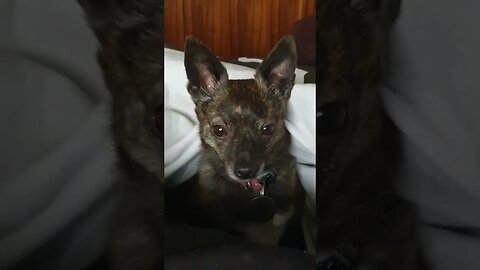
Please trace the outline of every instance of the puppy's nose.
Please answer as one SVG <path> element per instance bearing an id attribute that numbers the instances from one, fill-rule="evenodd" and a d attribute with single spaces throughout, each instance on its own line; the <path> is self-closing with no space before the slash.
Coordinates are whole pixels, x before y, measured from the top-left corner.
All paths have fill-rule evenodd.
<path id="1" fill-rule="evenodd" d="M 246 167 L 238 167 L 240 168 L 236 168 L 235 172 L 238 177 L 244 179 L 250 178 L 252 173 L 252 170 L 250 168 Z"/>

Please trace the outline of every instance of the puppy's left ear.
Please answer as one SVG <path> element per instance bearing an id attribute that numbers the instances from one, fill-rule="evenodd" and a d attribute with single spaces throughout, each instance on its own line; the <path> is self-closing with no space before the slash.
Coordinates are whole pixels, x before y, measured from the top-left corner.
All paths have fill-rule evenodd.
<path id="1" fill-rule="evenodd" d="M 255 77 L 258 83 L 268 89 L 280 94 L 288 99 L 294 84 L 295 76 L 295 70 L 297 62 L 297 56 L 295 42 L 293 36 L 285 36 L 278 42 L 266 58 L 256 70 Z"/>

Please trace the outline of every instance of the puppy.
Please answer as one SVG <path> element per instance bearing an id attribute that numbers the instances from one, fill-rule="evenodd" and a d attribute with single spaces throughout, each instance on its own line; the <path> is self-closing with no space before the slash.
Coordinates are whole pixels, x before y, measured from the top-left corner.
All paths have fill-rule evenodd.
<path id="1" fill-rule="evenodd" d="M 190 37 L 185 40 L 185 67 L 188 80 L 187 88 L 195 105 L 202 145 L 201 158 L 197 176 L 171 195 L 176 206 L 182 206 L 176 211 L 185 213 L 188 220 L 198 225 L 219 228 L 239 235 L 252 242 L 274 245 L 278 244 L 289 220 L 301 210 L 305 196 L 297 175 L 295 159 L 289 154 L 290 136 L 284 124 L 287 113 L 288 102 L 294 83 L 296 63 L 296 51 L 293 37 L 288 36 L 280 40 L 255 72 L 255 78 L 246 80 L 229 80 L 226 69 L 212 52 L 200 41 Z"/>

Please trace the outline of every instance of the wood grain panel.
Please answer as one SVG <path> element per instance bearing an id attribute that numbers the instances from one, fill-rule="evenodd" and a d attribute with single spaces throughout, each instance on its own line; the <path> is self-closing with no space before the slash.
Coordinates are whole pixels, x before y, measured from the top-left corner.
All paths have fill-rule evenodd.
<path id="1" fill-rule="evenodd" d="M 185 36 L 191 35 L 201 40 L 209 46 L 217 55 L 228 58 L 236 58 L 241 56 L 265 58 L 269 51 L 282 36 L 291 32 L 294 22 L 305 17 L 315 15 L 315 0 L 165 0 L 164 14 L 165 26 L 165 45 L 176 49 L 183 50 Z"/>

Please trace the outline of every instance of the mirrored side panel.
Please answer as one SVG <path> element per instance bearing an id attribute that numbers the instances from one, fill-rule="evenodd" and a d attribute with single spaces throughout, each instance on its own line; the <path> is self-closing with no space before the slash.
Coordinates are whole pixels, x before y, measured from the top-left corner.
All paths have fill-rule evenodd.
<path id="1" fill-rule="evenodd" d="M 116 161 L 112 169 L 115 180 L 113 186 L 116 199 L 108 226 L 105 255 L 109 269 L 163 269 L 163 245 L 164 233 L 163 188 L 164 184 L 163 133 L 164 62 L 163 41 L 163 1 L 92 1 L 79 1 L 85 12 L 86 18 L 98 41 L 97 59 L 111 98 L 109 109 L 111 134 L 109 143 L 114 146 Z"/>

